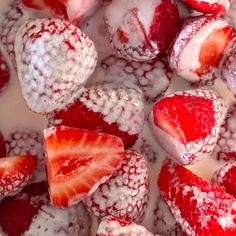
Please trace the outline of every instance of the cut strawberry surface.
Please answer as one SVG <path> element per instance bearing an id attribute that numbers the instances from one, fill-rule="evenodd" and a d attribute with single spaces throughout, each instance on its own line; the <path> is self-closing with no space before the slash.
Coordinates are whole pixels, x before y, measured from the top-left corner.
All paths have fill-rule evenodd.
<path id="1" fill-rule="evenodd" d="M 110 135 L 84 130 L 59 126 L 50 128 L 44 131 L 46 152 L 47 154 L 46 161 L 48 177 L 50 198 L 54 205 L 62 208 L 71 206 L 77 204 L 87 196 L 91 195 L 99 185 L 103 183 L 109 178 L 110 178 L 114 171 L 120 167 L 122 161 L 122 157 L 124 153 L 124 149 L 122 141 L 117 137 Z"/>
<path id="2" fill-rule="evenodd" d="M 229 195 L 219 188 L 214 186 L 206 181 L 195 175 L 185 168 L 169 160 L 164 163 L 159 176 L 158 183 L 161 193 L 177 221 L 181 226 L 183 231 L 188 235 L 227 235 L 231 236 L 236 235 L 236 199 Z"/>
<path id="3" fill-rule="evenodd" d="M 8 196 L 14 194 L 19 191 L 28 183 L 31 176 L 36 167 L 37 162 L 36 158 L 29 156 L 17 156 L 13 157 L 8 157 L 0 159 L 0 197 L 3 196 Z"/>

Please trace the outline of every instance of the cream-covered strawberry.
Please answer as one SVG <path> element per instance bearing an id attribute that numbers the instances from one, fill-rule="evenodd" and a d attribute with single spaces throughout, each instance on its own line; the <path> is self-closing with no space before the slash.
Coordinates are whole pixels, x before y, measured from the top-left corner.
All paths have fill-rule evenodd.
<path id="1" fill-rule="evenodd" d="M 143 128 L 144 124 L 144 106 L 142 98 L 142 93 L 137 89 L 107 83 L 88 88 L 83 91 L 76 101 L 65 108 L 49 115 L 49 125 L 62 125 L 96 131 L 115 135 L 121 138 L 126 148 L 130 147 L 134 144 Z"/>
<path id="2" fill-rule="evenodd" d="M 207 80 L 217 77 L 219 64 L 225 52 L 226 48 L 235 36 L 235 34 L 231 26 L 228 25 L 226 21 L 218 16 L 210 15 L 206 15 L 204 16 L 200 16 L 188 18 L 184 23 L 169 53 L 169 63 L 170 67 L 176 71 L 179 76 L 188 81 L 193 83 L 198 84 Z"/>
<path id="3" fill-rule="evenodd" d="M 220 127 L 222 120 L 222 116 L 224 109 L 224 103 L 222 98 L 220 97 L 213 91 L 205 89 L 199 89 L 195 90 L 191 90 L 182 92 L 177 92 L 162 99 L 153 106 L 150 116 L 151 127 L 156 138 L 161 145 L 170 155 L 176 161 L 185 165 L 192 164 L 199 161 L 212 152 L 217 141 Z"/>
<path id="4" fill-rule="evenodd" d="M 120 56 L 132 61 L 146 61 L 155 58 L 166 50 L 172 42 L 177 32 L 180 22 L 179 13 L 177 8 L 173 1 L 169 0 L 149 0 L 148 2 L 144 0 L 113 0 L 105 9 L 105 22 L 111 45 L 115 52 Z"/>
<path id="5" fill-rule="evenodd" d="M 236 199 L 219 188 L 211 184 L 192 173 L 192 172 L 168 159 L 163 165 L 158 180 L 158 185 L 161 193 L 176 220 L 180 225 L 184 233 L 189 236 L 198 235 L 226 235 L 231 236 L 236 235 Z"/>
<path id="6" fill-rule="evenodd" d="M 89 197 L 85 199 L 85 203 L 88 210 L 96 216 L 102 218 L 109 215 L 125 220 L 137 222 L 141 222 L 148 204 L 149 194 L 148 172 L 147 165 L 144 157 L 140 154 L 134 151 L 127 151 L 123 157 L 122 166 L 115 172 L 111 178 L 107 180 L 104 184 L 100 185 L 96 191 Z"/>
<path id="7" fill-rule="evenodd" d="M 16 41 L 15 48 L 18 75 L 20 82 L 23 96 L 27 104 L 32 111 L 39 113 L 48 113 L 62 108 L 71 102 L 73 102 L 79 91 L 93 71 L 96 64 L 97 54 L 93 42 L 77 27 L 62 19 L 48 19 L 31 19 L 26 21 L 20 28 L 17 34 L 18 40 Z"/>
<path id="8" fill-rule="evenodd" d="M 59 126 L 47 129 L 44 131 L 46 155 L 46 163 L 50 197 L 52 204 L 57 207 L 64 208 L 78 204 L 80 201 L 89 196 L 103 183 L 112 176 L 115 171 L 120 167 L 124 153 L 123 143 L 120 138 L 116 137 L 116 136 L 68 127 Z"/>

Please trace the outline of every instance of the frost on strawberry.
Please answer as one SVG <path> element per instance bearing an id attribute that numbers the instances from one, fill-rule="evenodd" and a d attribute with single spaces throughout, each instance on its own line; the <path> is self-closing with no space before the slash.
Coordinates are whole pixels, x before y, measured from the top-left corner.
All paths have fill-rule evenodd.
<path id="1" fill-rule="evenodd" d="M 32 111 L 39 113 L 48 113 L 62 108 L 76 99 L 78 92 L 92 73 L 96 64 L 97 58 L 97 54 L 93 42 L 77 27 L 62 19 L 29 19 L 20 28 L 17 34 L 18 40 L 15 46 L 18 76 L 20 81 L 23 96 L 27 104 Z"/>
<path id="2" fill-rule="evenodd" d="M 214 91 L 204 89 L 198 90 L 191 90 L 183 92 L 178 92 L 172 95 L 167 96 L 155 104 L 151 110 L 150 119 L 151 127 L 156 138 L 160 144 L 170 155 L 176 161 L 185 165 L 192 164 L 199 161 L 212 152 L 217 141 L 220 127 L 222 120 L 222 116 L 224 109 L 224 102 L 222 98 L 217 95 Z"/>
<path id="3" fill-rule="evenodd" d="M 155 58 L 169 48 L 177 32 L 180 22 L 178 10 L 175 4 L 170 0 L 152 0 L 147 3 L 145 0 L 133 0 L 129 1 L 123 0 L 113 0 L 105 9 L 105 23 L 112 47 L 117 54 L 131 61 L 147 61 Z"/>
<path id="4" fill-rule="evenodd" d="M 84 200 L 88 210 L 96 216 L 102 218 L 109 215 L 125 220 L 137 222 L 141 222 L 144 215 L 149 197 L 148 171 L 146 162 L 143 156 L 133 151 L 127 151 L 124 155 L 121 168 L 114 173 L 112 177 L 103 184 L 99 186 L 97 190 L 89 197 Z"/>
<path id="5" fill-rule="evenodd" d="M 177 164 L 170 160 L 167 160 L 162 167 L 159 177 L 158 184 L 162 195 L 169 207 L 172 213 L 184 232 L 189 236 L 200 235 L 230 235 L 232 236 L 236 234 L 236 199 L 229 195 L 219 188 L 214 186 L 195 175 L 185 168 Z"/>

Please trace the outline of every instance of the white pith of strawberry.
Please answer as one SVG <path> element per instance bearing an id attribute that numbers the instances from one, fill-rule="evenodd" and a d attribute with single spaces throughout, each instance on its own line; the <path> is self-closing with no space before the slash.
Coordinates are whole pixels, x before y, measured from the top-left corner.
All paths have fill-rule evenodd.
<path id="1" fill-rule="evenodd" d="M 217 141 L 216 145 L 212 154 L 213 157 L 219 160 L 230 161 L 236 161 L 236 146 L 235 148 L 236 137 L 235 132 L 236 134 L 236 129 L 235 125 L 236 121 L 236 104 L 232 104 L 229 109 L 226 115 L 226 117 L 224 121 L 221 126 L 219 133 L 219 137 Z"/>
<path id="2" fill-rule="evenodd" d="M 200 16 L 188 18 L 184 23 L 169 53 L 169 63 L 170 67 L 176 71 L 179 76 L 188 81 L 195 84 L 199 84 L 202 82 L 213 79 L 217 77 L 219 73 L 218 72 L 220 61 L 223 57 L 227 46 L 232 41 L 235 36 L 235 34 L 231 26 L 228 25 L 226 21 L 218 16 L 210 15 L 206 15 L 204 16 Z"/>
<path id="3" fill-rule="evenodd" d="M 47 113 L 59 110 L 75 100 L 79 91 L 93 71 L 97 60 L 97 54 L 93 42 L 77 27 L 62 19 L 45 19 L 32 19 L 28 20 L 22 25 L 17 33 L 18 40 L 16 42 L 15 47 L 18 75 L 20 82 L 23 96 L 27 104 L 32 111 L 39 113 Z"/>
<path id="4" fill-rule="evenodd" d="M 236 184 L 235 180 L 236 176 L 236 162 L 230 162 L 226 164 L 221 168 L 217 171 L 215 173 L 213 179 L 213 183 L 220 187 L 235 198 L 236 198 Z"/>
<path id="5" fill-rule="evenodd" d="M 122 86 L 114 86 L 111 84 L 103 84 L 101 85 L 95 86 L 84 90 L 80 95 L 76 101 L 64 109 L 60 111 L 49 115 L 49 125 L 64 125 L 66 126 L 96 131 L 115 135 L 121 138 L 126 148 L 133 146 L 143 128 L 144 122 L 144 106 L 142 98 L 142 94 L 139 90 Z"/>
<path id="6" fill-rule="evenodd" d="M 151 232 L 147 231 L 143 226 L 139 225 L 136 224 L 130 221 L 126 221 L 118 218 L 112 217 L 105 217 L 107 218 L 103 218 L 103 219 L 99 225 L 96 235 L 97 236 L 154 236 Z"/>
<path id="7" fill-rule="evenodd" d="M 140 154 L 134 151 L 127 151 L 124 155 L 121 167 L 115 172 L 111 178 L 101 185 L 98 188 L 91 196 L 85 199 L 85 203 L 88 210 L 96 216 L 102 218 L 110 215 L 124 220 L 133 221 L 138 223 L 141 222 L 147 207 L 147 203 L 149 198 L 149 192 L 148 171 L 146 162 L 144 157 Z"/>
<path id="8" fill-rule="evenodd" d="M 224 110 L 224 102 L 222 98 L 218 96 L 218 94 L 213 91 L 205 89 L 199 89 L 195 90 L 191 90 L 183 92 L 178 92 L 172 95 L 167 96 L 155 104 L 152 109 L 150 116 L 151 127 L 156 138 L 161 145 L 171 156 L 176 161 L 185 165 L 196 163 L 212 152 L 217 141 L 220 127 Z"/>
<path id="9" fill-rule="evenodd" d="M 63 208 L 75 205 L 85 198 L 91 195 L 97 188 L 101 184 L 111 177 L 115 170 L 119 168 L 121 164 L 124 152 L 124 148 L 121 139 L 115 136 L 80 129 L 58 126 L 44 130 L 46 157 L 46 163 L 50 197 L 52 204 L 58 207 Z"/>
<path id="10" fill-rule="evenodd" d="M 36 158 L 29 156 L 15 156 L 13 157 L 9 157 L 1 158 L 0 161 L 0 198 L 13 195 L 20 191 L 29 182 L 33 172 L 35 170 L 37 162 Z"/>
<path id="11" fill-rule="evenodd" d="M 151 0 L 147 5 L 145 0 L 132 1 L 118 0 L 113 0 L 105 9 L 105 21 L 108 34 L 110 39 L 111 45 L 114 50 L 118 55 L 123 57 L 130 61 L 147 61 L 155 58 L 164 52 L 169 47 L 177 32 L 180 22 L 178 10 L 176 6 L 172 1 L 168 0 L 158 1 L 160 0 Z"/>
<path id="12" fill-rule="evenodd" d="M 179 165 L 170 160 L 167 160 L 162 167 L 158 180 L 158 184 L 161 193 L 169 207 L 172 213 L 186 234 L 190 236 L 197 235 L 228 235 L 233 236 L 236 232 L 236 199 L 231 196 L 219 188 L 198 177 L 182 166 Z"/>

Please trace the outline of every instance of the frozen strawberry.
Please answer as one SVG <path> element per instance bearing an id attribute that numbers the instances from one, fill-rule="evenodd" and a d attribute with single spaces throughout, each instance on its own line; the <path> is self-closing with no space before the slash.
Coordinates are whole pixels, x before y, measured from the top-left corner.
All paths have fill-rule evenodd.
<path id="1" fill-rule="evenodd" d="M 234 0 L 232 0 L 230 3 L 230 8 L 229 10 L 224 17 L 231 26 L 233 26 L 234 29 L 236 29 L 236 13 L 235 15 L 236 7 L 236 1 Z"/>
<path id="2" fill-rule="evenodd" d="M 0 158 L 7 156 L 6 155 L 6 147 L 5 143 L 4 138 L 1 132 L 0 133 Z"/>
<path id="3" fill-rule="evenodd" d="M 146 100 L 150 102 L 154 101 L 160 96 L 164 94 L 169 87 L 173 74 L 169 67 L 167 62 L 165 58 L 159 58 L 151 61 L 145 62 L 130 62 L 112 55 L 106 58 L 102 62 L 102 67 L 106 70 L 112 75 L 119 76 L 121 77 L 120 73 L 124 73 L 126 81 L 134 81 L 134 82 L 138 80 L 139 84 L 143 90 L 145 95 Z"/>
<path id="4" fill-rule="evenodd" d="M 0 92 L 2 92 L 8 83 L 10 78 L 8 65 L 7 64 L 5 58 L 0 51 Z"/>
<path id="5" fill-rule="evenodd" d="M 236 198 L 236 181 L 235 183 L 236 175 L 236 162 L 230 162 L 223 166 L 222 168 L 215 172 L 213 180 L 214 183 Z"/>
<path id="6" fill-rule="evenodd" d="M 3 197 L 13 195 L 20 191 L 29 181 L 32 175 L 32 174 L 36 167 L 37 162 L 35 158 L 30 156 L 16 156 L 14 157 L 9 157 L 1 158 L 0 161 L 0 198 Z"/>
<path id="7" fill-rule="evenodd" d="M 80 29 L 66 21 L 61 19 L 29 19 L 22 25 L 17 34 L 18 40 L 15 46 L 18 76 L 21 84 L 22 92 L 24 99 L 31 110 L 40 113 L 48 113 L 62 108 L 73 101 L 76 97 L 79 91 L 93 71 L 96 64 L 97 54 L 93 43 Z"/>
<path id="8" fill-rule="evenodd" d="M 144 105 L 142 99 L 142 94 L 137 90 L 133 88 L 120 87 L 112 84 L 103 84 L 85 89 L 77 100 L 66 108 L 58 112 L 53 113 L 49 115 L 49 121 L 50 125 L 62 125 L 101 132 L 115 135 L 122 139 L 126 148 L 130 147 L 134 144 L 138 137 L 138 134 L 142 131 L 144 123 Z"/>
<path id="9" fill-rule="evenodd" d="M 153 220 L 154 218 L 153 226 L 154 224 L 154 232 L 162 235 L 175 236 L 181 236 L 183 235 L 182 232 L 180 225 L 177 223 L 175 219 L 171 213 L 169 208 L 167 204 L 166 204 L 164 200 L 160 195 L 157 200 L 156 207 L 154 211 L 154 215 Z"/>
<path id="10" fill-rule="evenodd" d="M 148 3 L 144 0 L 129 1 L 123 0 L 113 0 L 105 9 L 105 23 L 112 47 L 117 54 L 129 60 L 140 61 L 146 61 L 155 58 L 169 48 L 177 32 L 180 22 L 179 13 L 175 4 L 170 0 L 150 0 Z"/>
<path id="11" fill-rule="evenodd" d="M 6 142 L 7 156 L 11 156 L 26 155 L 33 156 L 37 158 L 37 169 L 40 170 L 44 170 L 45 168 L 44 155 L 45 157 L 44 150 L 43 141 L 43 137 L 40 132 L 29 130 L 23 130 L 25 131 L 18 129 L 20 130 L 15 130 L 14 132 L 10 133 L 8 137 L 5 142 Z"/>
<path id="12" fill-rule="evenodd" d="M 221 126 L 219 133 L 219 137 L 216 145 L 212 155 L 218 159 L 219 160 L 223 160 L 228 161 L 233 160 L 231 161 L 236 161 L 236 145 L 235 147 L 236 139 L 236 103 L 229 108 L 229 109 L 225 119 Z"/>
<path id="13" fill-rule="evenodd" d="M 12 2 L 7 9 L 2 18 L 3 19 L 0 24 L 0 39 L 12 61 L 12 62 L 15 67 L 15 57 L 14 46 L 16 35 L 16 33 L 18 29 L 21 25 L 25 19 L 22 10 L 18 1 L 12 1 Z"/>
<path id="14" fill-rule="evenodd" d="M 176 71 L 179 76 L 191 82 L 196 84 L 209 79 L 218 77 L 218 70 L 219 64 L 225 52 L 226 47 L 231 41 L 235 35 L 233 29 L 228 25 L 226 21 L 218 16 L 210 15 L 205 16 L 191 17 L 185 21 L 170 51 L 169 56 L 169 61 L 170 67 Z"/>
<path id="15" fill-rule="evenodd" d="M 152 109 L 150 116 L 151 123 L 153 132 L 156 138 L 164 149 L 178 162 L 185 165 L 196 163 L 212 152 L 217 141 L 220 127 L 222 120 L 222 116 L 224 109 L 224 103 L 221 97 L 220 97 L 213 91 L 205 89 L 199 89 L 197 90 L 191 90 L 183 92 L 178 92 L 172 95 L 167 96 L 155 104 Z"/>
<path id="16" fill-rule="evenodd" d="M 91 222 L 88 212 L 85 209 L 81 204 L 75 207 L 64 210 L 53 208 L 49 203 L 47 189 L 47 185 L 44 181 L 39 183 L 32 184 L 24 188 L 22 192 L 12 197 L 5 198 L 0 204 L 0 209 L 1 213 L 0 218 L 0 226 L 5 233 L 12 236 L 29 235 L 39 235 L 50 236 L 58 234 L 62 236 L 72 236 L 77 235 L 84 236 L 88 236 L 90 232 Z"/>
<path id="17" fill-rule="evenodd" d="M 97 236 L 154 236 L 151 232 L 147 231 L 143 226 L 139 225 L 136 224 L 131 221 L 126 221 L 118 218 L 110 217 L 106 217 L 108 218 L 104 218 L 99 225 L 96 235 Z"/>
<path id="18" fill-rule="evenodd" d="M 182 0 L 186 5 L 200 12 L 208 14 L 223 15 L 229 10 L 230 4 L 230 0 L 218 0 L 214 1 L 208 0 Z"/>
<path id="19" fill-rule="evenodd" d="M 85 203 L 88 210 L 96 216 L 100 218 L 110 215 L 116 217 L 126 220 L 130 220 L 136 222 L 140 222 L 144 215 L 149 197 L 148 180 L 148 171 L 146 162 L 144 157 L 140 154 L 134 151 L 127 151 L 124 155 L 121 168 L 116 171 L 111 178 L 101 185 L 98 188 L 91 196 L 85 199 Z"/>
<path id="20" fill-rule="evenodd" d="M 101 184 L 111 177 L 115 170 L 119 168 L 121 164 L 124 151 L 122 140 L 117 137 L 110 135 L 84 130 L 60 126 L 47 129 L 44 131 L 46 155 L 46 162 L 48 178 L 50 199 L 55 206 L 63 208 L 75 205 L 85 198 L 91 195 L 97 188 Z"/>
<path id="21" fill-rule="evenodd" d="M 222 63 L 220 68 L 220 72 L 223 79 L 226 83 L 228 87 L 235 97 L 236 97 L 236 38 L 233 43 L 228 46 L 227 51 L 225 54 L 224 58 L 222 59 Z"/>
<path id="22" fill-rule="evenodd" d="M 169 160 L 167 160 L 162 167 L 159 177 L 158 184 L 163 197 L 177 221 L 181 226 L 183 231 L 189 236 L 196 235 L 229 235 L 231 236 L 236 235 L 236 199 L 229 195 L 219 188 L 214 186 L 195 175 L 185 168 Z"/>

